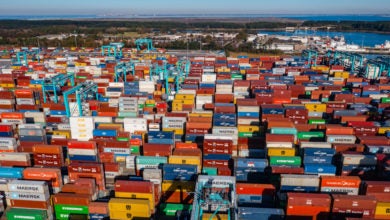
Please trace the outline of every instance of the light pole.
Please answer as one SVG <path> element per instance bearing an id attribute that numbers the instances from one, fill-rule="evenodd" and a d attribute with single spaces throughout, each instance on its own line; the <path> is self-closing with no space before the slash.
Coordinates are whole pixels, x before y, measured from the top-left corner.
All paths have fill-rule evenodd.
<path id="1" fill-rule="evenodd" d="M 75 46 L 77 49 L 77 34 L 75 29 L 74 34 L 75 42 Z"/>

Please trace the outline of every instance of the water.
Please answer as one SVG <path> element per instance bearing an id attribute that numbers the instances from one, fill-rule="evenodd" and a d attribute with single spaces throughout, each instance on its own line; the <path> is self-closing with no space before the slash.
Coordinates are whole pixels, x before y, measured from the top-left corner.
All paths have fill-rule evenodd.
<path id="1" fill-rule="evenodd" d="M 366 46 L 373 47 L 376 45 L 384 44 L 385 41 L 388 40 L 390 41 L 390 34 L 369 33 L 363 32 L 339 32 L 315 31 L 310 30 L 306 31 L 301 31 L 291 32 L 279 31 L 275 32 L 269 31 L 262 31 L 258 33 L 265 34 L 273 35 L 294 36 L 319 36 L 324 37 L 328 36 L 333 38 L 333 37 L 337 36 L 339 37 L 344 36 L 346 43 L 351 44 L 356 44 L 360 46 Z"/>
<path id="2" fill-rule="evenodd" d="M 294 15 L 290 16 L 286 15 L 288 16 L 282 16 L 285 18 L 295 19 L 299 20 L 318 21 L 365 21 L 369 22 L 380 21 L 390 21 L 390 16 L 386 15 Z"/>

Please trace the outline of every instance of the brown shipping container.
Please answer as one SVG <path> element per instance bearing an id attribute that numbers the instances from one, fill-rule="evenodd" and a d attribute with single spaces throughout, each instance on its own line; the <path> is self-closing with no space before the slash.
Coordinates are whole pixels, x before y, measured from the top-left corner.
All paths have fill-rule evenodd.
<path id="1" fill-rule="evenodd" d="M 56 204 L 78 205 L 81 205 L 88 206 L 91 200 L 90 199 L 90 195 L 77 194 L 69 193 L 58 193 L 53 196 L 53 203 Z"/>
<path id="2" fill-rule="evenodd" d="M 50 206 L 50 200 L 43 202 L 38 201 L 20 200 L 10 200 L 11 203 L 11 207 L 25 208 L 38 209 L 48 209 Z"/>
<path id="3" fill-rule="evenodd" d="M 117 180 L 115 183 L 115 191 L 122 192 L 144 193 L 153 193 L 154 186 L 152 182 L 142 181 L 133 181 L 121 180 Z"/>
<path id="4" fill-rule="evenodd" d="M 168 144 L 155 144 L 145 143 L 143 146 L 143 155 L 146 156 L 170 156 L 172 153 L 172 149 L 173 149 L 172 145 Z"/>
<path id="5" fill-rule="evenodd" d="M 374 217 L 376 205 L 376 200 L 374 196 L 361 196 L 341 195 L 332 195 L 333 199 L 333 210 L 332 208 L 333 216 L 332 214 L 333 219 L 343 219 L 346 217 Z"/>
<path id="6" fill-rule="evenodd" d="M 365 181 L 364 187 L 365 193 L 365 195 L 368 195 L 380 193 L 386 194 L 390 199 L 390 181 Z"/>

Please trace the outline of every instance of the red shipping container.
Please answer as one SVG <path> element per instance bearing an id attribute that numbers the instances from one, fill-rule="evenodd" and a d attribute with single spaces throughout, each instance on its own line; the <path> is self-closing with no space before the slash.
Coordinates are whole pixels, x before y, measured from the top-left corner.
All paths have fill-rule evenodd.
<path id="1" fill-rule="evenodd" d="M 275 194 L 275 187 L 271 184 L 260 184 L 242 183 L 237 183 L 236 186 L 236 191 L 237 195 L 243 195 L 241 194 L 252 195 L 267 195 L 274 196 Z"/>
<path id="2" fill-rule="evenodd" d="M 340 195 L 332 195 L 333 199 L 332 217 L 336 219 L 345 219 L 345 217 L 368 217 L 373 218 L 375 213 L 376 205 L 376 200 L 374 196 L 362 196 Z"/>
<path id="3" fill-rule="evenodd" d="M 365 195 L 369 195 L 381 193 L 379 194 L 385 194 L 390 197 L 390 181 L 365 181 L 364 186 Z"/>
<path id="4" fill-rule="evenodd" d="M 170 156 L 172 153 L 173 146 L 169 144 L 157 144 L 145 143 L 143 146 L 143 155 L 146 156 Z"/>
<path id="5" fill-rule="evenodd" d="M 154 191 L 154 185 L 152 182 L 144 181 L 135 181 L 121 180 L 117 180 L 115 183 L 115 191 L 118 192 L 122 192 L 141 193 L 153 193 Z"/>
<path id="6" fill-rule="evenodd" d="M 83 205 L 85 206 L 89 205 L 90 201 L 90 195 L 77 194 L 69 193 L 58 193 L 53 196 L 53 203 L 56 204 L 76 205 Z"/>

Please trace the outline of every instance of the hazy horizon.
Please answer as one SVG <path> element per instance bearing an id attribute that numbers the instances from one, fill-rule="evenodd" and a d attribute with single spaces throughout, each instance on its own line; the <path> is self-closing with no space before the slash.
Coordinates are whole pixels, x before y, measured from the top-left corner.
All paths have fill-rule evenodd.
<path id="1" fill-rule="evenodd" d="M 152 15 L 157 14 L 161 15 L 166 14 L 196 14 L 200 15 L 225 14 L 244 14 L 285 15 L 297 15 L 301 14 L 328 15 L 346 14 L 353 15 L 390 14 L 390 4 L 388 0 L 373 0 L 369 1 L 363 0 L 331 0 L 325 1 L 321 0 L 276 0 L 272 1 L 252 0 L 236 1 L 238 0 L 214 0 L 210 1 L 204 0 L 191 1 L 181 0 L 167 0 L 163 1 L 159 0 L 112 0 L 108 1 L 98 0 L 70 0 L 64 1 L 42 0 L 14 0 L 5 2 L 0 9 L 0 13 L 2 17 L 9 16 L 50 16 L 83 15 L 96 16 L 119 15 L 138 15 L 143 14 Z"/>

